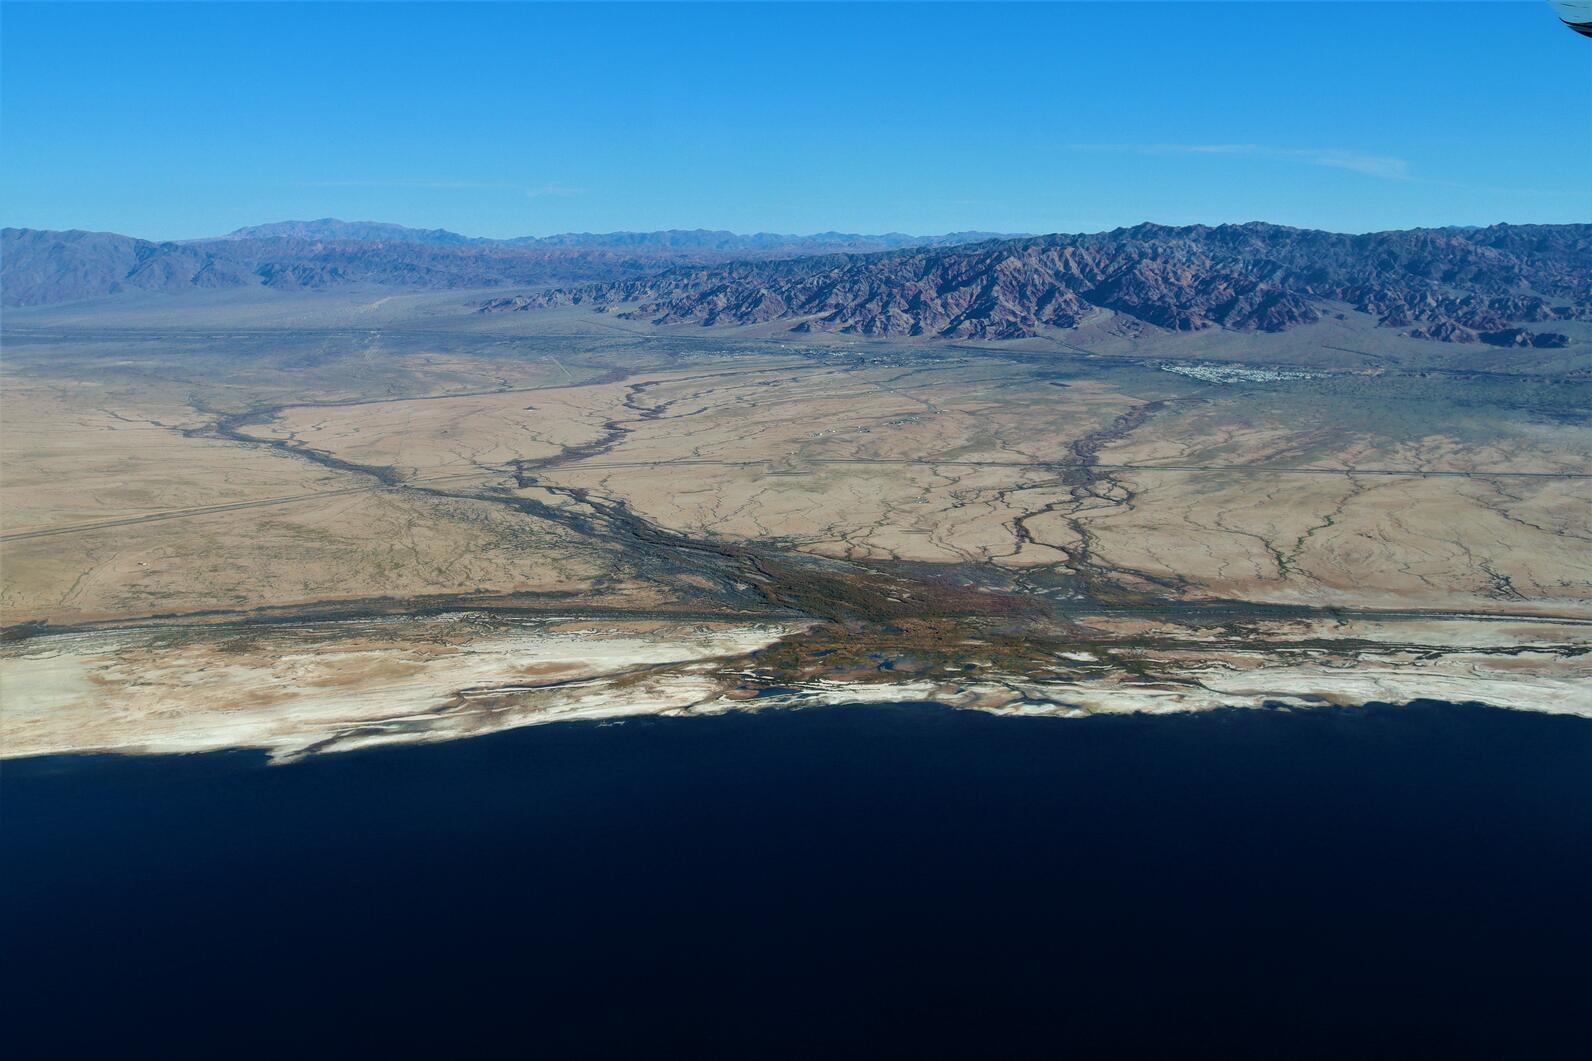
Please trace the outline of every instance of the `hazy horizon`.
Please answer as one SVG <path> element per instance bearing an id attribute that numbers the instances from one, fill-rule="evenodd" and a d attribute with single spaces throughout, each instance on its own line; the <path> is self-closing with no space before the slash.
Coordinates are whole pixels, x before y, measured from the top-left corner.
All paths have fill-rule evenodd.
<path id="1" fill-rule="evenodd" d="M 26 231 L 82 232 L 92 234 L 124 236 L 156 243 L 187 243 L 230 238 L 237 232 L 274 225 L 331 223 L 336 224 L 393 226 L 419 232 L 443 232 L 466 239 L 496 242 L 583 236 L 598 237 L 671 233 L 702 233 L 727 235 L 739 238 L 776 238 L 809 239 L 831 235 L 840 237 L 924 239 L 966 234 L 995 239 L 1016 239 L 1051 236 L 1094 235 L 1152 225 L 1170 228 L 1264 225 L 1343 235 L 1367 235 L 1383 232 L 1448 229 L 1469 230 L 1500 226 L 1567 225 L 1592 224 L 1592 220 L 1550 221 L 1519 221 L 1504 219 L 1478 224 L 1450 224 L 1416 225 L 1384 229 L 1340 230 L 1286 225 L 1263 218 L 1174 224 L 1150 218 L 1102 229 L 1019 232 L 991 232 L 967 226 L 939 232 L 910 232 L 867 229 L 851 230 L 828 228 L 793 233 L 768 229 L 735 230 L 719 226 L 535 232 L 518 233 L 506 236 L 485 236 L 478 233 L 457 231 L 440 225 L 404 224 L 377 218 L 320 218 L 284 218 L 248 223 L 228 231 L 183 237 L 151 236 L 143 233 L 69 226 L 62 228 L 7 224 L 0 227 Z"/>

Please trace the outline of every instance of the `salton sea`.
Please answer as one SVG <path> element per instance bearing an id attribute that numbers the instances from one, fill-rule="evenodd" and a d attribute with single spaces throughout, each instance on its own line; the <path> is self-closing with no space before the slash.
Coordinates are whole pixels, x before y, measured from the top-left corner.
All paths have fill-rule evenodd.
<path id="1" fill-rule="evenodd" d="M 440 1056 L 1050 1056 L 1068 1052 L 1197 1056 L 1558 1056 L 1582 1046 L 1592 920 L 1592 721 L 1426 701 L 1402 706 L 1065 720 L 1004 718 L 915 704 L 537 727 L 455 742 L 330 755 L 274 768 L 253 752 L 141 758 L 65 757 L 7 762 L 1 780 L 5 889 L 4 1033 L 10 1057 L 340 1055 L 376 1050 Z"/>

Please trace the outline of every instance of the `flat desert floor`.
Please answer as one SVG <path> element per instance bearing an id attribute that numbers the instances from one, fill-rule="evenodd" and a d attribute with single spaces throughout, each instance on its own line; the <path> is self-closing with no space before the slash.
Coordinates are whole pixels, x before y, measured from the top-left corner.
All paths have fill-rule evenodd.
<path id="1" fill-rule="evenodd" d="M 1274 337 L 1207 332 L 951 346 L 648 327 L 583 309 L 483 317 L 467 293 L 400 297 L 287 296 L 118 302 L 8 313 L 0 371 L 0 600 L 7 635 L 0 656 L 3 754 L 257 746 L 284 757 L 386 741 L 434 739 L 554 719 L 884 699 L 929 699 L 992 711 L 1059 714 L 1440 699 L 1592 714 L 1587 655 L 1592 636 L 1592 344 L 1538 365 L 1510 352 L 1400 339 L 1351 316 Z"/>

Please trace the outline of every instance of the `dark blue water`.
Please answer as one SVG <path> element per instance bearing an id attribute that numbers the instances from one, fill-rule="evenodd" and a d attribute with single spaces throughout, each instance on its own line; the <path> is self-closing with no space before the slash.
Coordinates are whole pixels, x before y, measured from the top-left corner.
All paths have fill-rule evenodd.
<path id="1" fill-rule="evenodd" d="M 55 759 L 6 764 L 0 786 L 4 864 L 3 1039 L 11 1057 L 308 1055 L 427 1051 L 446 1056 L 1056 1056 L 1568 1056 L 1584 1044 L 1592 923 L 1592 723 L 1444 704 L 1353 711 L 1239 712 L 1154 719 L 1012 720 L 911 705 L 536 728 L 443 745 L 332 756 L 274 769 L 248 753 L 145 759 Z"/>

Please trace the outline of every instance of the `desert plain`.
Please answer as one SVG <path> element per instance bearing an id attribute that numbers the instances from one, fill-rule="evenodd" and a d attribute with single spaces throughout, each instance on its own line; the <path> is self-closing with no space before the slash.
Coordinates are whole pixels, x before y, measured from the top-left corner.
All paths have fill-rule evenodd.
<path id="1" fill-rule="evenodd" d="M 927 700 L 994 712 L 1060 715 L 1443 700 L 1592 715 L 1592 437 L 1587 325 L 1552 355 L 1409 340 L 1351 311 L 1283 335 L 1095 329 L 1012 342 L 882 341 L 763 328 L 660 327 L 576 307 L 509 316 L 482 314 L 472 293 L 225 293 L 14 309 L 5 319 L 0 408 L 0 743 L 6 756 L 261 747 L 280 759 L 386 742 L 441 739 L 538 722 L 882 700 Z"/>

